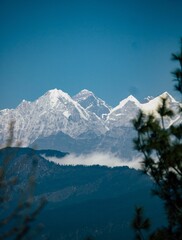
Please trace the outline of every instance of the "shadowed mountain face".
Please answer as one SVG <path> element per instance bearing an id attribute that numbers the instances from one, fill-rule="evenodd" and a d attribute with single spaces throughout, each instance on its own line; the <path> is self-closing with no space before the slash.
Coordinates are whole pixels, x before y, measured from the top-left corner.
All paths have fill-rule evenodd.
<path id="1" fill-rule="evenodd" d="M 78 94 L 73 97 L 73 99 L 77 102 L 85 109 L 96 114 L 96 115 L 102 119 L 109 113 L 112 108 L 101 99 L 95 96 L 92 92 L 85 89 L 81 91 Z"/>
<path id="2" fill-rule="evenodd" d="M 164 224 L 164 215 L 161 203 L 157 198 L 151 196 L 150 190 L 153 185 L 149 177 L 145 176 L 139 171 L 125 167 L 108 168 L 108 167 L 93 166 L 89 167 L 83 166 L 63 166 L 57 165 L 44 159 L 43 155 L 59 157 L 60 163 L 65 154 L 56 151 L 46 150 L 39 151 L 27 148 L 7 148 L 0 150 L 0 163 L 5 157 L 10 157 L 10 161 L 8 165 L 8 176 L 18 176 L 20 181 L 19 186 L 26 186 L 27 177 L 31 168 L 32 160 L 36 159 L 38 163 L 36 171 L 36 183 L 35 200 L 37 201 L 40 197 L 44 196 L 48 199 L 48 204 L 39 216 L 37 220 L 45 225 L 42 235 L 46 235 L 55 240 L 62 239 L 68 240 L 71 239 L 83 239 L 87 236 L 94 236 L 94 239 L 102 240 L 109 239 L 117 240 L 122 239 L 131 239 L 133 235 L 130 224 L 134 211 L 135 205 L 143 205 L 146 211 L 146 215 L 151 217 L 154 227 Z M 13 192 L 17 193 L 18 189 Z"/>
<path id="3" fill-rule="evenodd" d="M 40 149 L 44 148 L 57 149 L 57 150 L 67 152 L 79 154 L 86 154 L 94 152 L 104 152 L 108 153 L 109 152 L 114 154 L 122 159 L 130 160 L 135 157 L 138 157 L 138 152 L 133 149 L 133 139 L 136 135 L 135 131 L 130 127 L 116 127 L 106 133 L 106 134 L 98 136 L 90 132 L 81 135 L 76 139 L 69 136 L 61 132 L 57 134 L 42 138 L 37 139 L 31 146 L 36 146 Z"/>

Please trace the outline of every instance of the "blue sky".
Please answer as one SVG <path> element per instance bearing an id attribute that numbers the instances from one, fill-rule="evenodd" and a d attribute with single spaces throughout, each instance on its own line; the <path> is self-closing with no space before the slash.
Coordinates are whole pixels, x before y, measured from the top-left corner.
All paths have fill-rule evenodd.
<path id="1" fill-rule="evenodd" d="M 1 33 L 0 42 L 0 109 L 16 107 L 24 99 L 33 101 L 50 89 L 57 88 L 73 95 L 85 88 L 90 90 L 114 107 L 119 101 L 131 94 L 140 100 L 149 95 L 155 96 L 167 90 L 174 95 L 171 72 L 177 65 L 170 60 L 171 53 L 179 50 L 179 40 L 182 35 L 182 0 L 176 0 L 95 0 L 64 0 L 60 1 L 34 0 L 28 1 L 0 0 L 0 29 Z"/>

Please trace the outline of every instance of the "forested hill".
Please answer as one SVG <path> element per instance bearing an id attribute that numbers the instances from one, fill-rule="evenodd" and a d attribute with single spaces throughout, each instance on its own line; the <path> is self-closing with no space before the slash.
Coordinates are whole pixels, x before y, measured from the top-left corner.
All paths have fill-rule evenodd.
<path id="1" fill-rule="evenodd" d="M 126 167 L 118 167 L 112 168 L 96 166 L 63 166 L 57 165 L 44 159 L 42 154 L 45 151 L 38 151 L 27 148 L 9 148 L 0 150 L 0 160 L 4 159 L 4 157 L 11 156 L 8 166 L 8 176 L 12 176 L 16 175 L 20 179 L 19 186 L 26 186 L 27 182 L 27 177 L 30 172 L 32 161 L 36 159 L 38 163 L 36 169 L 36 185 L 35 198 L 37 202 L 42 196 L 47 198 L 48 203 L 39 216 L 37 221 L 42 222 L 45 227 L 43 231 L 44 235 L 50 236 L 50 239 L 83 239 L 90 234 L 96 239 L 100 240 L 111 239 L 115 240 L 120 239 L 131 239 L 133 235 L 130 225 L 134 212 L 134 207 L 140 205 L 144 206 L 147 215 L 152 218 L 153 227 L 161 225 L 164 221 L 164 214 L 159 199 L 151 196 L 151 188 L 153 184 L 148 176 L 143 175 L 141 171 L 137 171 Z M 58 152 L 52 152 L 58 156 Z M 50 156 L 52 151 L 49 151 Z"/>

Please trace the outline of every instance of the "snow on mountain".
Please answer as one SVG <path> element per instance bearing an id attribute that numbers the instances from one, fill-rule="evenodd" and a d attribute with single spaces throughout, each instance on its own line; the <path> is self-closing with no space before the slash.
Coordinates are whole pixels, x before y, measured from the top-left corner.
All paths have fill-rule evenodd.
<path id="1" fill-rule="evenodd" d="M 36 105 L 41 108 L 46 106 L 47 107 L 43 110 L 49 110 L 51 112 L 56 110 L 62 113 L 65 118 L 67 118 L 67 119 L 72 116 L 76 117 L 80 117 L 84 119 L 84 120 L 88 120 L 89 116 L 89 114 L 76 102 L 66 93 L 61 90 L 54 89 L 52 90 L 51 90 L 46 93 L 36 101 Z"/>
<path id="2" fill-rule="evenodd" d="M 105 115 L 106 116 L 110 111 L 111 109 L 112 108 L 101 99 L 95 96 L 91 91 L 84 89 L 74 96 L 73 95 L 73 99 L 79 103 L 83 108 L 89 111 L 94 113 L 98 116 L 103 119 Z"/>
<path id="3" fill-rule="evenodd" d="M 157 108 L 161 105 L 162 101 L 161 102 L 162 98 L 166 98 L 168 107 L 169 107 L 175 112 L 177 112 L 179 104 L 169 93 L 165 92 L 164 93 L 154 98 L 150 98 L 147 103 L 140 103 L 136 98 L 131 95 L 120 102 L 119 105 L 112 109 L 108 115 L 107 116 L 106 123 L 109 129 L 111 129 L 117 127 L 130 126 L 132 125 L 131 120 L 135 118 L 139 110 L 141 110 L 146 114 L 154 114 L 156 117 L 160 115 L 157 114 Z M 167 126 L 169 126 L 173 121 L 177 121 L 175 119 L 167 118 L 165 119 L 166 125 Z"/>
<path id="4" fill-rule="evenodd" d="M 120 102 L 118 106 L 115 107 L 115 110 L 120 109 L 125 106 L 128 102 L 132 102 L 137 106 L 141 105 L 140 104 L 139 101 L 133 96 L 131 95 L 129 96 Z"/>
<path id="5" fill-rule="evenodd" d="M 5 139 L 7 136 L 9 124 L 12 120 L 16 120 L 15 125 L 14 137 L 16 141 L 23 140 L 23 145 L 29 145 L 38 138 L 48 136 L 60 132 L 60 131 L 74 138 L 83 133 L 89 131 L 95 132 L 96 134 L 100 134 L 105 133 L 106 129 L 104 125 L 100 119 L 94 114 L 85 110 L 80 104 L 75 101 L 66 93 L 60 90 L 55 89 L 47 92 L 42 96 L 33 102 L 28 102 L 24 100 L 16 109 L 8 110 L 0 112 L 0 117 L 1 127 L 0 131 L 1 135 L 0 142 L 4 143 Z"/>
<path id="6" fill-rule="evenodd" d="M 140 108 L 140 104 L 138 100 L 134 97 L 131 94 L 130 96 L 120 102 L 119 105 L 112 109 L 110 113 L 108 115 L 106 121 L 107 126 L 110 128 L 121 126 L 131 126 L 131 121 L 135 116 L 136 118 L 137 112 L 138 112 Z"/>
<path id="7" fill-rule="evenodd" d="M 66 93 L 58 89 L 54 89 L 47 92 L 42 96 L 33 102 L 23 100 L 16 109 L 5 109 L 0 112 L 0 145 L 5 144 L 5 142 L 8 137 L 9 125 L 12 120 L 15 120 L 14 138 L 16 142 L 21 141 L 23 142 L 23 146 L 28 146 L 34 143 L 38 146 L 41 141 L 41 147 L 44 148 L 45 146 L 54 149 L 77 153 L 93 151 L 105 152 L 109 151 L 122 157 L 131 158 L 132 154 L 132 140 L 136 133 L 133 128 L 131 120 L 135 118 L 139 110 L 143 110 L 146 114 L 151 113 L 156 114 L 156 110 L 161 101 L 161 97 L 167 97 L 168 98 L 167 102 L 172 109 L 177 112 L 179 104 L 173 97 L 166 92 L 155 98 L 153 98 L 146 103 L 140 103 L 136 98 L 131 95 L 120 102 L 119 105 L 112 109 L 104 101 L 97 97 L 91 92 L 87 90 L 83 90 L 72 98 Z M 182 121 L 182 117 L 176 116 L 178 117 L 165 119 L 166 127 L 173 123 L 176 124 Z M 126 150 L 126 145 L 129 148 Z"/>
<path id="8" fill-rule="evenodd" d="M 161 106 L 162 102 L 162 99 L 167 99 L 166 103 L 168 107 L 172 110 L 173 110 L 174 113 L 178 113 L 179 106 L 179 102 L 176 101 L 169 93 L 165 92 L 164 93 L 160 95 L 155 98 L 154 98 L 147 103 L 141 104 L 140 109 L 146 114 L 152 114 L 156 116 L 156 117 L 160 117 L 157 111 L 158 107 Z M 181 116 L 175 114 L 174 117 L 165 117 L 164 120 L 165 127 L 168 127 L 175 122 L 179 122 L 181 118 Z M 178 118 L 178 121 L 177 120 Z"/>
<path id="9" fill-rule="evenodd" d="M 161 98 L 167 98 L 167 103 L 170 107 L 174 107 L 177 103 L 178 104 L 176 101 L 169 93 L 165 92 L 164 93 L 160 95 L 155 98 L 151 99 L 149 102 L 142 104 L 140 104 L 140 107 L 143 112 L 147 114 L 152 114 L 150 113 L 156 114 L 157 107 L 158 108 L 161 104 Z"/>

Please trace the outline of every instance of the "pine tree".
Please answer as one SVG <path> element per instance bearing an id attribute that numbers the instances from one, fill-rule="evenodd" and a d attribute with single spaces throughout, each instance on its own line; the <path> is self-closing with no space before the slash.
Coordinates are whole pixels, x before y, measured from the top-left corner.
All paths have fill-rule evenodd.
<path id="1" fill-rule="evenodd" d="M 132 228 L 134 229 L 135 233 L 135 240 L 144 240 L 143 230 L 144 231 L 145 231 L 149 230 L 150 226 L 150 221 L 147 217 L 146 220 L 143 216 L 143 208 L 141 207 L 136 207 L 135 210 L 135 214 L 134 218 L 132 222 Z"/>
<path id="2" fill-rule="evenodd" d="M 182 124 L 180 121 L 169 126 L 166 126 L 165 119 L 173 117 L 181 117 L 182 109 L 180 105 L 179 110 L 174 113 L 170 108 L 168 103 L 169 99 L 167 97 L 161 99 L 161 103 L 158 108 L 157 111 L 158 116 L 150 114 L 151 115 L 146 115 L 142 112 L 140 112 L 135 120 L 133 120 L 133 126 L 137 132 L 137 136 L 134 140 L 135 148 L 143 154 L 143 159 L 142 166 L 145 173 L 151 176 L 155 183 L 155 187 L 153 190 L 153 194 L 157 195 L 164 203 L 168 224 L 165 228 L 162 228 L 155 231 L 150 238 L 151 239 L 182 240 Z M 182 38 L 181 41 L 181 47 L 180 52 L 176 54 L 172 54 L 172 60 L 179 62 L 179 68 L 172 72 L 175 82 L 175 88 L 180 94 L 182 97 Z"/>

